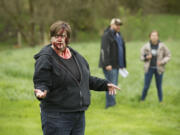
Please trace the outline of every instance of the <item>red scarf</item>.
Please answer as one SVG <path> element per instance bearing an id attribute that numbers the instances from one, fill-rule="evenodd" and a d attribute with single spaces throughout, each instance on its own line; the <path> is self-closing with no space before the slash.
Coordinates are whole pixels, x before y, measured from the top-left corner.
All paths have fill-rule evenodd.
<path id="1" fill-rule="evenodd" d="M 67 48 L 60 54 L 58 50 L 57 49 L 53 47 L 53 48 L 58 55 L 59 56 L 63 58 L 64 59 L 68 59 L 72 57 L 72 55 L 69 48 Z"/>
<path id="2" fill-rule="evenodd" d="M 68 59 L 72 57 L 72 55 L 69 48 L 67 48 L 62 52 L 64 53 L 58 54 L 58 55 L 64 59 Z"/>

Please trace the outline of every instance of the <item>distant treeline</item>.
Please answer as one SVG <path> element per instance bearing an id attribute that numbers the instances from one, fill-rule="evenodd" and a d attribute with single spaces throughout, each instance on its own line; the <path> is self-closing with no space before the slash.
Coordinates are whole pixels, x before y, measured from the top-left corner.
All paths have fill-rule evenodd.
<path id="1" fill-rule="evenodd" d="M 169 14 L 178 16 L 180 13 L 180 0 L 8 0 L 0 0 L 0 42 L 11 42 L 15 44 L 20 44 L 22 41 L 26 43 L 31 46 L 42 44 L 46 41 L 48 37 L 49 26 L 56 20 L 64 20 L 70 23 L 73 31 L 72 36 L 72 40 L 78 41 L 81 40 L 95 39 L 99 38 L 105 28 L 109 23 L 111 18 L 116 17 L 121 18 L 124 23 L 124 27 L 121 29 L 124 35 L 127 40 L 141 40 L 145 37 L 145 33 L 149 31 L 149 25 L 153 23 L 154 19 L 149 16 L 151 14 Z M 132 36 L 132 31 L 138 32 Z M 177 26 L 179 22 L 177 19 Z"/>

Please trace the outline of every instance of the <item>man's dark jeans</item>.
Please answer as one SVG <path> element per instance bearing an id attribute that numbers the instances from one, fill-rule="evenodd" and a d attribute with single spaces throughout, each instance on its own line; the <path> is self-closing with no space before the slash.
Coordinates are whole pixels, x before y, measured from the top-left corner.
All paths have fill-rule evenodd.
<path id="1" fill-rule="evenodd" d="M 117 69 L 113 69 L 109 71 L 103 68 L 103 71 L 106 79 L 112 83 L 116 85 L 118 84 L 118 78 L 119 70 Z M 109 95 L 109 93 L 110 92 L 106 91 L 106 108 L 111 107 L 109 106 L 114 106 L 116 104 L 115 97 L 114 95 Z"/>
<path id="2" fill-rule="evenodd" d="M 158 73 L 156 68 L 149 68 L 149 70 L 146 74 L 145 72 L 144 87 L 142 93 L 142 95 L 141 100 L 145 100 L 149 87 L 150 86 L 153 75 L 153 74 L 155 75 L 156 85 L 158 93 L 158 96 L 160 103 L 163 99 L 162 88 L 162 84 L 163 74 L 160 74 Z"/>
<path id="3" fill-rule="evenodd" d="M 43 135 L 84 135 L 85 129 L 85 113 L 84 111 L 80 112 L 47 112 L 41 111 L 41 121 L 42 123 Z"/>

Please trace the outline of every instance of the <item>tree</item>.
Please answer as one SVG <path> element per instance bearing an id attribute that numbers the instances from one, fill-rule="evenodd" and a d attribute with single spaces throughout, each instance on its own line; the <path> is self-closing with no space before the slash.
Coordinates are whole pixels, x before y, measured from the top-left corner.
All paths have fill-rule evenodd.
<path id="1" fill-rule="evenodd" d="M 29 45 L 34 46 L 36 44 L 35 35 L 35 30 L 34 13 L 34 0 L 30 0 L 26 1 L 22 0 L 12 0 L 11 2 L 3 0 L 0 1 L 1 7 L 6 15 L 7 18 L 14 27 L 16 27 L 18 32 L 21 33 L 23 38 Z"/>

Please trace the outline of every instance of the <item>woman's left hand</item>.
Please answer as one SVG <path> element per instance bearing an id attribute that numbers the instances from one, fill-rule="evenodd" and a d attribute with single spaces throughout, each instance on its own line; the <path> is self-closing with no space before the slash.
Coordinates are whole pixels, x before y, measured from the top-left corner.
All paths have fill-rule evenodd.
<path id="1" fill-rule="evenodd" d="M 160 66 L 162 63 L 159 61 L 157 61 L 157 65 Z"/>
<path id="2" fill-rule="evenodd" d="M 109 95 L 115 95 L 116 94 L 116 90 L 120 90 L 121 89 L 117 86 L 111 83 L 108 83 L 107 85 L 108 87 Z"/>

